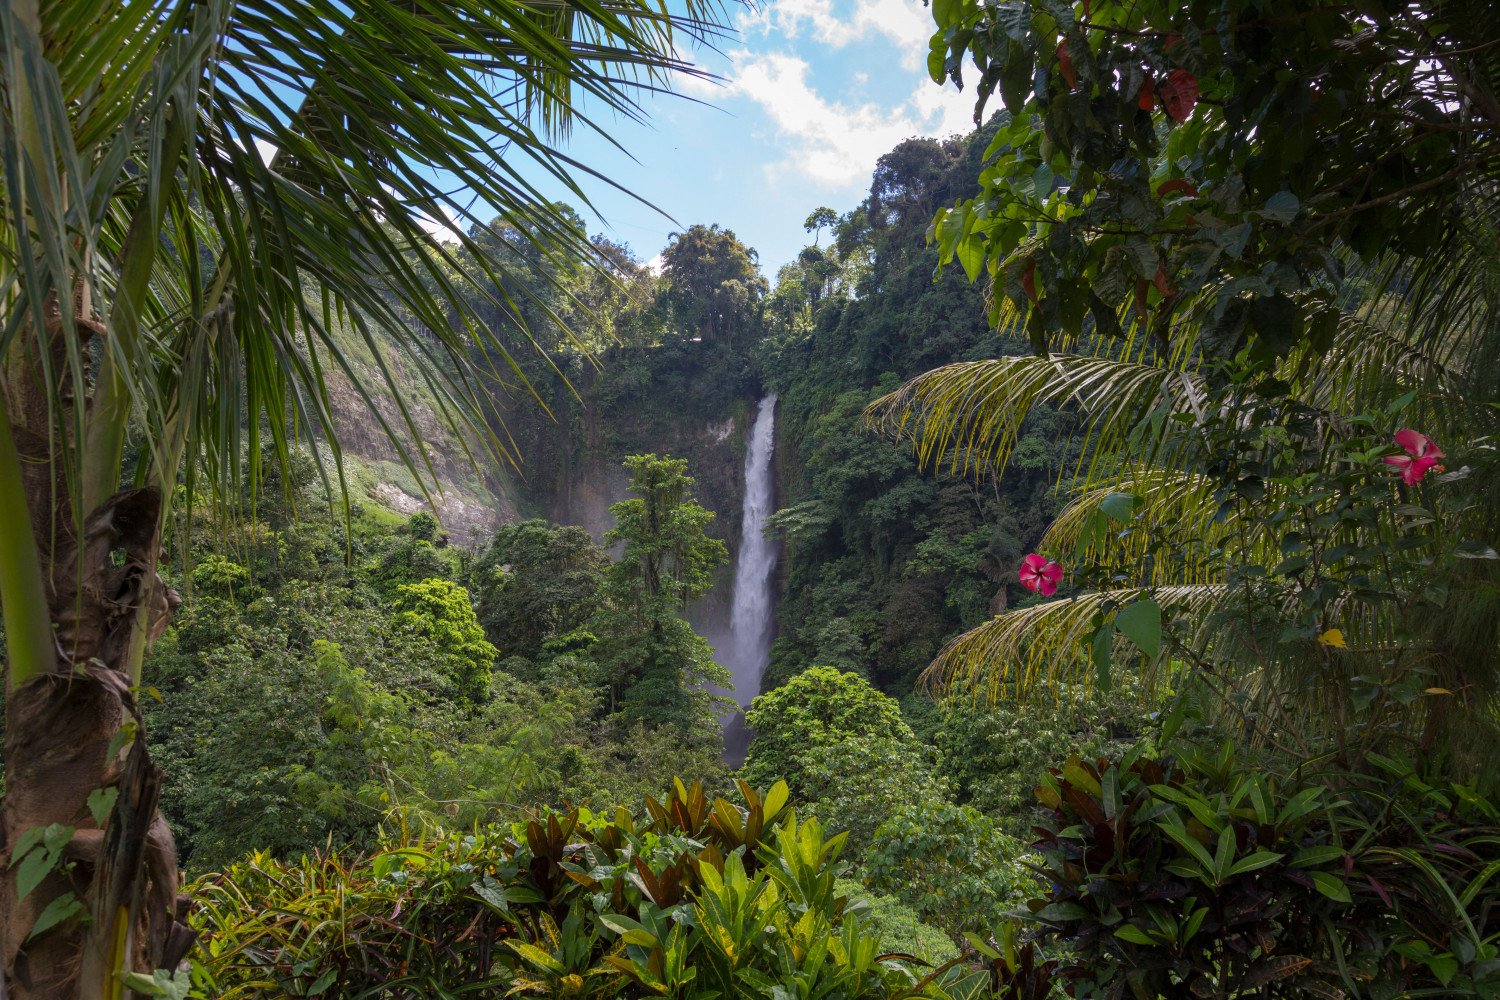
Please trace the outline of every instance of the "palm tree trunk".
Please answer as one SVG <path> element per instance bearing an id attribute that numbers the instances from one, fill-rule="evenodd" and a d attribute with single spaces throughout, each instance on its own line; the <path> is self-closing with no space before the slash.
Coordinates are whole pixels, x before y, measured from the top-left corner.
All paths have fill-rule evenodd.
<path id="1" fill-rule="evenodd" d="M 150 488 L 117 492 L 88 520 L 81 544 L 69 546 L 54 559 L 50 619 L 58 640 L 54 667 L 12 688 L 6 704 L 6 794 L 0 814 L 6 844 L 15 845 L 30 831 L 58 825 L 70 829 L 59 863 L 21 899 L 13 865 L 0 887 L 0 939 L 11 998 L 76 997 L 87 999 L 123 996 L 117 971 L 176 966 L 193 937 L 180 922 L 175 845 L 157 809 L 162 773 L 150 762 L 133 693 L 133 658 L 166 622 L 174 596 L 156 578 L 160 496 Z M 69 919 L 30 939 L 31 931 L 49 906 L 66 905 L 69 895 L 83 904 L 88 920 Z"/>
<path id="2" fill-rule="evenodd" d="M 175 846 L 157 807 L 161 777 L 148 755 L 134 696 L 145 646 L 166 624 L 175 595 L 157 577 L 163 507 L 159 489 L 120 490 L 100 504 L 77 530 L 67 483 L 59 481 L 49 429 L 68 424 L 39 405 L 24 366 L 22 377 L 7 383 L 0 420 L 0 596 L 7 623 L 6 782 L 0 821 L 7 857 L 20 853 L 0 880 L 0 956 L 9 998 L 114 998 L 126 995 L 119 972 L 176 965 L 193 939 L 180 921 Z M 45 873 L 34 885 L 19 882 L 28 868 Z"/>

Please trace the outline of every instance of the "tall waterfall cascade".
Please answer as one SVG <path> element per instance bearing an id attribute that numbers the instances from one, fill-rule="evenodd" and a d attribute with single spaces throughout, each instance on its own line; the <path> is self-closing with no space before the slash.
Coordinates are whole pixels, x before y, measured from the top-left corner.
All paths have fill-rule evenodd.
<path id="1" fill-rule="evenodd" d="M 730 761 L 742 759 L 750 737 L 743 720 L 743 710 L 760 691 L 760 684 L 769 661 L 774 629 L 774 577 L 780 544 L 765 534 L 766 521 L 774 511 L 774 479 L 772 461 L 774 453 L 776 395 L 770 394 L 760 400 L 745 456 L 741 539 L 734 573 L 729 633 L 718 649 L 720 661 L 732 674 L 735 698 L 742 709 L 725 723 L 725 755 Z"/>

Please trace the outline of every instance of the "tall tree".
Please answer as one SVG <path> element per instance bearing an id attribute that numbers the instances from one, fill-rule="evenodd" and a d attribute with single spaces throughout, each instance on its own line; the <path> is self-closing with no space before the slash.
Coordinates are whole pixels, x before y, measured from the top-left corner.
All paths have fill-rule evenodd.
<path id="1" fill-rule="evenodd" d="M 572 174 L 580 168 L 552 145 L 575 121 L 578 100 L 639 117 L 635 86 L 664 86 L 688 37 L 714 30 L 718 6 L 689 0 L 679 18 L 644 0 L 419 4 L 389 0 L 239 0 L 17 0 L 0 8 L 4 111 L 0 126 L 0 284 L 5 308 L 0 344 L 0 584 L 7 648 L 4 838 L 15 859 L 0 887 L 0 957 L 9 997 L 119 997 L 124 974 L 176 964 L 192 937 L 179 922 L 173 841 L 156 808 L 159 774 L 150 761 L 134 698 L 143 651 L 164 625 L 175 599 L 156 571 L 176 486 L 214 505 L 256 490 L 266 438 L 275 462 L 286 462 L 295 435 L 329 448 L 324 477 L 340 475 L 326 373 L 337 371 L 370 403 L 369 370 L 401 404 L 396 421 L 369 410 L 414 471 L 426 471 L 417 425 L 374 340 L 380 325 L 424 375 L 439 416 L 482 454 L 502 454 L 501 439 L 479 419 L 470 342 L 488 343 L 491 357 L 508 360 L 517 329 L 492 329 L 461 292 L 477 288 L 504 302 L 508 287 L 461 229 L 476 222 L 452 180 L 513 225 L 542 254 L 566 260 L 593 254 L 579 227 L 536 196 L 535 177 L 558 179 L 584 202 Z M 466 265 L 424 228 L 451 216 Z"/>
<path id="2" fill-rule="evenodd" d="M 668 281 L 667 298 L 674 315 L 681 327 L 694 332 L 706 341 L 715 340 L 731 344 L 752 330 L 759 317 L 760 305 L 768 291 L 768 284 L 760 271 L 757 252 L 740 241 L 732 230 L 724 229 L 716 223 L 709 226 L 695 225 L 683 232 L 673 234 L 662 254 L 663 275 Z"/>
<path id="3" fill-rule="evenodd" d="M 597 611 L 603 575 L 610 559 L 582 527 L 554 525 L 536 518 L 500 527 L 487 551 L 476 562 L 471 573 L 479 621 L 503 656 L 541 657 L 545 645 L 578 628 Z"/>
<path id="4" fill-rule="evenodd" d="M 609 604 L 596 619 L 593 629 L 603 641 L 602 658 L 611 676 L 614 701 L 647 721 L 671 721 L 688 727 L 699 721 L 692 709 L 705 681 L 725 686 L 730 681 L 725 671 L 712 662 L 712 650 L 681 615 L 686 604 L 708 592 L 715 569 L 728 558 L 724 543 L 705 532 L 714 515 L 692 498 L 686 460 L 647 454 L 628 457 L 625 464 L 632 471 L 631 492 L 635 495 L 610 507 L 617 524 L 606 533 L 606 541 L 622 545 L 621 557 L 607 570 L 604 585 Z"/>

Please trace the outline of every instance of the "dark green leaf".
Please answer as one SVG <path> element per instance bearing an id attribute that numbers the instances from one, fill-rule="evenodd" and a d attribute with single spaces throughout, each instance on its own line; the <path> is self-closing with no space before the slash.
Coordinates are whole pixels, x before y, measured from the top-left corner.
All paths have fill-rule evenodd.
<path id="1" fill-rule="evenodd" d="M 1160 609 L 1156 602 L 1148 598 L 1142 598 L 1116 612 L 1113 625 L 1148 657 L 1156 657 L 1160 648 L 1162 623 Z"/>

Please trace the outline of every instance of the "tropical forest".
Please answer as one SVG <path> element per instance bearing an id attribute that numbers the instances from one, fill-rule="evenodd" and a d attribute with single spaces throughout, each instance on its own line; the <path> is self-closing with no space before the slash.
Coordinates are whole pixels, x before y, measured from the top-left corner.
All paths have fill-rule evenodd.
<path id="1" fill-rule="evenodd" d="M 0 11 L 0 598 L 5 676 L 0 814 L 0 1000 L 558 998 L 712 1000 L 1224 1000 L 1500 998 L 1500 6 L 1466 0 L 11 0 Z"/>

